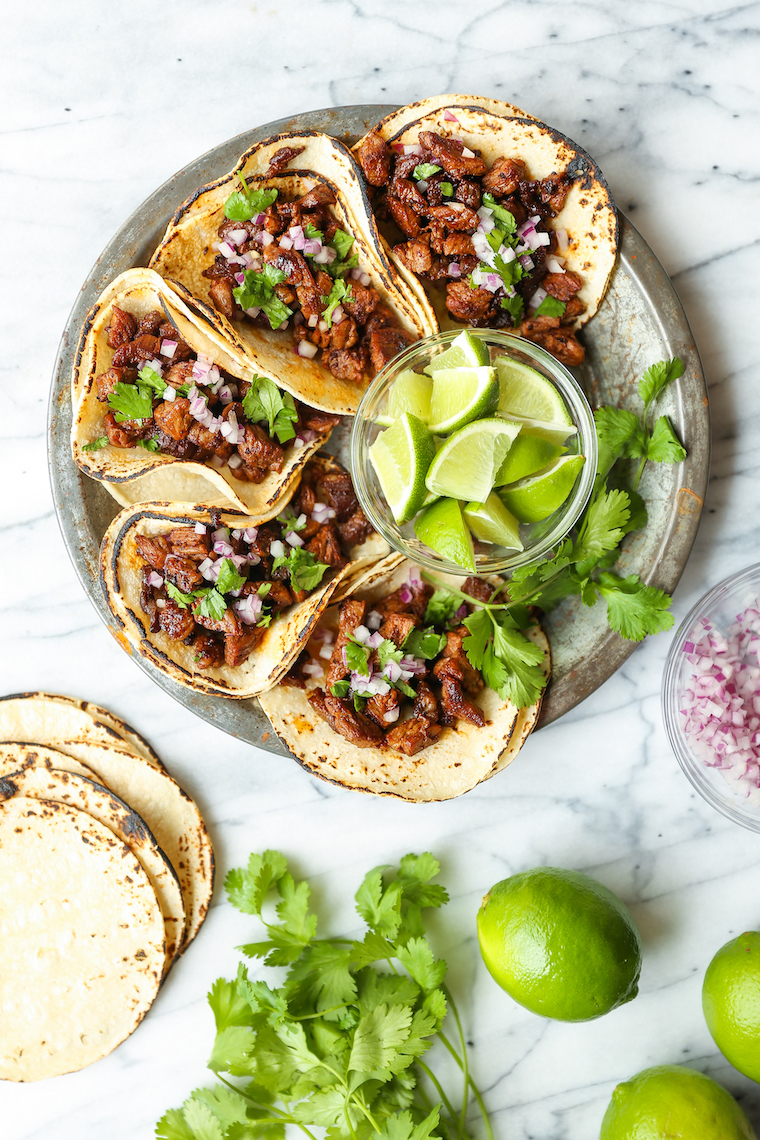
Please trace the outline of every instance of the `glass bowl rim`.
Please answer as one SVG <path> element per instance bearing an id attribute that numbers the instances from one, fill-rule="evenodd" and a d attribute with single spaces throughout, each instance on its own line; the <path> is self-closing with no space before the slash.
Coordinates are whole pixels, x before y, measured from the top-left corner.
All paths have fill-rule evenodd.
<path id="1" fill-rule="evenodd" d="M 395 523 L 390 524 L 376 512 L 366 491 L 364 475 L 358 454 L 361 438 L 371 420 L 367 410 L 379 388 L 388 383 L 387 374 L 401 370 L 423 350 L 450 342 L 464 331 L 483 340 L 492 340 L 505 349 L 511 348 L 529 357 L 549 371 L 565 399 L 570 396 L 571 412 L 586 459 L 568 509 L 547 534 L 532 547 L 509 556 L 476 565 L 476 573 L 494 573 L 510 571 L 538 560 L 565 538 L 584 510 L 592 493 L 596 474 L 598 443 L 591 406 L 581 386 L 569 370 L 542 347 L 507 330 L 495 329 L 460 328 L 438 332 L 414 342 L 392 359 L 372 381 L 364 393 L 352 424 L 350 438 L 350 462 L 352 479 L 360 505 L 377 532 L 382 535 L 394 550 L 429 570 L 462 576 L 467 570 L 439 556 L 408 548 Z"/>

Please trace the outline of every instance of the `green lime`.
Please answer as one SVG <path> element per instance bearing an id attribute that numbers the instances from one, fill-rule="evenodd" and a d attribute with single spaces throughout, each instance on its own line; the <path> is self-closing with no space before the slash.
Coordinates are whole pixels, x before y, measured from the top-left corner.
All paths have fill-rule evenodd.
<path id="1" fill-rule="evenodd" d="M 441 369 L 465 367 L 476 367 L 490 364 L 490 354 L 488 346 L 485 342 L 470 332 L 461 332 L 452 342 L 449 348 L 433 358 L 424 371 L 431 375 Z"/>
<path id="2" fill-rule="evenodd" d="M 437 370 L 434 374 L 429 423 L 431 432 L 438 435 L 447 434 L 457 430 L 478 417 L 483 417 L 495 411 L 499 397 L 499 386 L 494 368 L 489 367 L 463 367 Z"/>
<path id="3" fill-rule="evenodd" d="M 541 521 L 549 516 L 563 504 L 570 494 L 585 461 L 584 456 L 563 456 L 539 474 L 522 479 L 507 487 L 500 488 L 499 493 L 504 503 L 520 522 L 528 523 Z"/>
<path id="4" fill-rule="evenodd" d="M 521 424 L 522 431 L 546 440 L 551 443 L 560 446 L 569 438 L 578 434 L 578 429 L 573 425 L 568 425 L 557 423 L 550 423 L 518 416 L 507 416 L 505 417 Z"/>
<path id="5" fill-rule="evenodd" d="M 718 951 L 708 967 L 703 984 L 702 997 L 703 1010 L 708 1028 L 717 1046 L 729 1062 L 748 1078 L 760 1082 L 760 932 L 751 931 L 731 940 Z"/>
<path id="6" fill-rule="evenodd" d="M 591 1020 L 607 1013 L 636 997 L 641 963 L 641 941 L 632 916 L 621 900 L 604 886 L 582 873 L 549 867 L 540 867 L 514 875 L 496 884 L 483 899 L 477 920 L 480 949 L 486 966 L 498 984 L 523 1006 L 542 1016 L 571 1022 Z"/>
<path id="7" fill-rule="evenodd" d="M 430 377 L 410 370 L 406 370 L 400 373 L 390 388 L 384 413 L 375 420 L 381 426 L 390 426 L 405 412 L 409 412 L 427 425 L 430 415 L 430 403 L 433 385 Z"/>
<path id="8" fill-rule="evenodd" d="M 755 1132 L 743 1111 L 728 1091 L 707 1076 L 685 1066 L 663 1065 L 644 1070 L 615 1088 L 601 1126 L 600 1140 L 718 1140 L 756 1140 Z"/>
<path id="9" fill-rule="evenodd" d="M 554 385 L 536 370 L 523 364 L 504 356 L 496 358 L 494 362 L 498 375 L 500 387 L 499 410 L 502 414 L 534 419 L 541 421 L 572 425 L 572 418 L 562 398 Z"/>
<path id="10" fill-rule="evenodd" d="M 478 420 L 465 426 L 446 440 L 431 462 L 425 482 L 431 492 L 462 500 L 484 502 L 492 490 L 494 479 L 504 460 L 512 442 L 520 430 L 519 426 L 495 417 Z"/>
<path id="11" fill-rule="evenodd" d="M 495 486 L 501 486 L 512 483 L 543 470 L 563 454 L 566 449 L 530 432 L 526 433 L 523 429 L 512 445 L 495 479 Z"/>
<path id="12" fill-rule="evenodd" d="M 414 523 L 415 534 L 419 540 L 442 556 L 457 565 L 472 572 L 476 570 L 472 537 L 463 517 L 461 504 L 452 498 L 441 498 L 419 514 Z"/>
<path id="13" fill-rule="evenodd" d="M 501 501 L 496 493 L 492 492 L 484 503 L 470 502 L 464 509 L 465 520 L 475 538 L 487 542 L 518 550 L 523 550 L 523 544 L 520 537 L 518 522 Z"/>
<path id="14" fill-rule="evenodd" d="M 426 496 L 425 475 L 435 453 L 434 441 L 426 426 L 415 416 L 405 411 L 393 425 L 377 436 L 369 449 L 370 459 L 378 477 L 383 492 L 396 522 L 400 524 L 412 518 L 420 508 Z"/>

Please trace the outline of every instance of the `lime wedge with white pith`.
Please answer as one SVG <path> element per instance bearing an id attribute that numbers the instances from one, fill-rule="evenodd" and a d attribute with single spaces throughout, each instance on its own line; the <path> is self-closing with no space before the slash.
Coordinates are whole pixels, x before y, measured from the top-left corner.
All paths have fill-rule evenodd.
<path id="1" fill-rule="evenodd" d="M 431 462 L 425 482 L 428 490 L 434 493 L 462 500 L 484 502 L 493 488 L 495 476 L 502 465 L 512 442 L 520 430 L 519 425 L 494 417 L 480 420 L 468 424 L 446 440 Z"/>
<path id="2" fill-rule="evenodd" d="M 446 434 L 457 430 L 478 417 L 490 415 L 496 410 L 499 397 L 499 385 L 494 368 L 485 366 L 444 369 L 435 372 L 430 407 L 429 428 L 435 435 Z"/>
<path id="3" fill-rule="evenodd" d="M 515 416 L 506 417 L 521 425 L 522 434 L 534 435 L 560 447 L 567 440 L 578 433 L 577 427 L 560 423 L 551 423 Z"/>
<path id="4" fill-rule="evenodd" d="M 430 404 L 433 386 L 432 380 L 429 376 L 405 369 L 395 380 L 390 388 L 384 413 L 375 419 L 380 426 L 390 426 L 405 412 L 409 412 L 424 423 L 428 422 L 430 414 Z"/>
<path id="5" fill-rule="evenodd" d="M 490 364 L 490 353 L 487 344 L 482 340 L 468 332 L 461 332 L 452 342 L 449 348 L 433 358 L 425 370 L 428 374 L 433 375 L 441 369 L 486 366 Z"/>
<path id="6" fill-rule="evenodd" d="M 585 461 L 585 456 L 563 456 L 548 468 L 536 475 L 523 479 L 508 487 L 501 488 L 498 493 L 503 503 L 520 522 L 531 523 L 545 519 L 561 506 L 569 496 Z"/>
<path id="7" fill-rule="evenodd" d="M 519 523 L 502 502 L 497 493 L 492 491 L 485 503 L 470 502 L 464 509 L 464 517 L 474 537 L 484 542 L 495 544 L 521 551 L 523 547 L 519 532 Z"/>
<path id="8" fill-rule="evenodd" d="M 401 415 L 392 426 L 378 435 L 369 449 L 370 459 L 377 475 L 383 492 L 396 522 L 400 525 L 412 518 L 420 508 L 426 497 L 425 475 L 435 454 L 434 441 L 426 426 L 416 417 L 407 412 Z"/>
<path id="9" fill-rule="evenodd" d="M 461 503 L 452 498 L 442 498 L 419 514 L 414 523 L 415 534 L 420 541 L 445 558 L 465 569 L 472 572 L 476 570 L 472 537 L 464 520 Z"/>
<path id="10" fill-rule="evenodd" d="M 513 443 L 496 477 L 494 485 L 497 487 L 512 483 L 541 471 L 552 463 L 565 452 L 565 448 L 535 435 L 527 434 L 523 430 Z"/>
<path id="11" fill-rule="evenodd" d="M 572 418 L 562 398 L 554 385 L 533 368 L 506 357 L 498 357 L 494 362 L 498 375 L 500 387 L 499 413 L 509 416 L 518 416 L 545 422 L 551 422 L 572 425 Z"/>

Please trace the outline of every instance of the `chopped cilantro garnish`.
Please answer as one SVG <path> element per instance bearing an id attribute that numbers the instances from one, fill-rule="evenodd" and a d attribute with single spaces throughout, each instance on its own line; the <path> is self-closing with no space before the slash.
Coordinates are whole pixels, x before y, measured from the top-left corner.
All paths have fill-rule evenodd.
<path id="1" fill-rule="evenodd" d="M 323 267 L 331 277 L 338 279 L 345 277 L 350 270 L 358 266 L 358 253 L 354 252 L 350 257 L 342 261 L 337 259 L 333 262 Z"/>
<path id="2" fill-rule="evenodd" d="M 158 441 L 155 439 L 151 439 L 145 440 L 141 439 L 136 441 L 137 445 L 138 446 L 146 450 L 154 453 L 160 450 Z"/>
<path id="3" fill-rule="evenodd" d="M 354 297 L 351 286 L 346 284 L 345 280 L 339 279 L 334 281 L 330 293 L 323 301 L 326 306 L 322 313 L 322 317 L 327 323 L 328 329 L 332 327 L 332 315 L 335 309 L 344 301 L 352 301 Z"/>
<path id="4" fill-rule="evenodd" d="M 502 298 L 500 303 L 502 308 L 508 311 L 512 317 L 515 325 L 519 324 L 522 319 L 524 311 L 524 302 L 522 297 L 517 294 L 513 296 L 506 296 Z"/>
<path id="5" fill-rule="evenodd" d="M 284 512 L 277 516 L 277 520 L 281 525 L 284 533 L 292 532 L 298 532 L 306 527 L 308 520 L 304 514 L 304 521 L 299 523 L 298 518 L 301 516 L 296 516 L 290 507 L 287 507 Z"/>
<path id="6" fill-rule="evenodd" d="M 167 386 L 166 382 L 159 374 L 156 370 L 145 364 L 138 372 L 138 376 L 141 383 L 146 385 L 155 391 L 161 397 L 165 391 Z"/>
<path id="7" fill-rule="evenodd" d="M 347 679 L 337 682 L 331 686 L 331 691 L 332 695 L 341 699 L 346 697 L 350 690 L 351 681 Z"/>
<path id="8" fill-rule="evenodd" d="M 381 669 L 385 667 L 390 662 L 399 663 L 404 655 L 404 651 L 397 648 L 394 642 L 388 639 L 384 639 L 377 648 L 377 659 Z"/>
<path id="9" fill-rule="evenodd" d="M 370 673 L 369 663 L 370 649 L 358 641 L 354 637 L 350 637 L 345 647 L 346 666 L 352 671 L 358 673 L 362 676 L 369 677 Z"/>
<path id="10" fill-rule="evenodd" d="M 487 192 L 483 194 L 482 205 L 493 211 L 493 216 L 497 221 L 501 223 L 501 228 L 507 235 L 512 236 L 515 232 L 517 228 L 517 223 L 513 214 L 508 210 L 497 203 L 491 194 Z"/>
<path id="11" fill-rule="evenodd" d="M 185 609 L 193 604 L 193 595 L 182 592 L 167 579 L 165 579 L 164 584 L 167 594 L 180 608 Z"/>
<path id="12" fill-rule="evenodd" d="M 535 311 L 534 316 L 539 316 L 560 317 L 564 314 L 566 306 L 564 302 L 558 300 L 551 296 L 547 295 L 540 304 Z"/>
<path id="13" fill-rule="evenodd" d="M 264 312 L 271 326 L 274 330 L 292 315 L 292 310 L 282 302 L 275 292 L 275 286 L 285 282 L 287 274 L 269 263 L 260 271 L 248 269 L 243 272 L 244 283 L 233 288 L 233 295 L 242 309 L 259 308 Z"/>
<path id="14" fill-rule="evenodd" d="M 96 451 L 108 445 L 108 436 L 102 436 L 82 446 L 82 451 Z"/>
<path id="15" fill-rule="evenodd" d="M 227 218 L 236 221 L 248 221 L 268 208 L 277 198 L 279 191 L 275 188 L 249 189 L 244 176 L 240 172 L 239 177 L 242 185 L 242 189 L 231 194 L 225 202 L 224 213 Z"/>
<path id="16" fill-rule="evenodd" d="M 444 197 L 449 197 L 453 196 L 454 191 L 452 183 L 447 181 L 443 181 L 439 183 L 440 189 Z"/>
<path id="17" fill-rule="evenodd" d="M 193 611 L 196 616 L 201 616 L 210 618 L 217 621 L 221 620 L 227 608 L 223 595 L 215 588 L 211 588 L 203 591 L 196 591 L 195 595 L 198 599 L 194 606 Z"/>
<path id="18" fill-rule="evenodd" d="M 427 180 L 433 175 L 441 171 L 441 167 L 430 163 L 421 163 L 416 166 L 413 171 L 413 178 L 416 180 Z"/>
<path id="19" fill-rule="evenodd" d="M 236 569 L 235 565 L 230 558 L 224 558 L 222 561 L 216 584 L 216 588 L 220 594 L 225 594 L 232 591 L 241 589 L 246 582 L 247 578 L 239 574 Z"/>
<path id="20" fill-rule="evenodd" d="M 403 649 L 406 654 L 426 660 L 433 660 L 439 655 L 446 643 L 446 635 L 438 632 L 432 627 L 428 627 L 422 630 L 416 629 L 411 630 L 404 643 Z"/>
<path id="21" fill-rule="evenodd" d="M 245 414 L 251 423 L 266 422 L 270 436 L 275 434 L 281 444 L 295 437 L 294 424 L 298 417 L 293 398 L 289 393 L 280 391 L 273 381 L 265 377 L 255 376 L 242 401 Z"/>
<path id="22" fill-rule="evenodd" d="M 305 236 L 309 239 L 322 241 L 325 234 L 311 223 L 307 223 L 303 228 Z"/>
<path id="23" fill-rule="evenodd" d="M 353 236 L 339 228 L 330 240 L 329 245 L 335 249 L 338 255 L 340 262 L 345 260 L 354 242 Z"/>
<path id="24" fill-rule="evenodd" d="M 288 568 L 292 588 L 297 591 L 311 591 L 321 582 L 328 565 L 317 561 L 314 555 L 301 547 L 294 547 L 286 554 L 275 558 L 272 568 L 273 572 L 283 566 Z"/>
<path id="25" fill-rule="evenodd" d="M 139 385 L 118 382 L 108 397 L 109 406 L 116 413 L 115 418 L 119 424 L 127 420 L 144 420 L 152 417 L 152 394 L 150 389 Z"/>
<path id="26" fill-rule="evenodd" d="M 426 624 L 441 626 L 445 625 L 452 621 L 456 612 L 462 604 L 463 599 L 445 589 L 436 589 L 428 603 L 424 619 Z"/>

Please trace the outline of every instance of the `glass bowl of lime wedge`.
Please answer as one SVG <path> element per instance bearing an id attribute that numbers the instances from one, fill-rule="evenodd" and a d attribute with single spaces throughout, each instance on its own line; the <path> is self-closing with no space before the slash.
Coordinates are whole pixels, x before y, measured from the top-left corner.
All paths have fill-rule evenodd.
<path id="1" fill-rule="evenodd" d="M 454 573 L 487 573 L 513 570 L 548 553 L 567 535 L 585 507 L 593 487 L 597 458 L 597 439 L 592 412 L 581 387 L 569 371 L 540 346 L 503 331 L 476 330 L 442 332 L 415 343 L 398 355 L 373 381 L 361 401 L 351 432 L 351 470 L 358 499 L 368 518 L 394 549 L 428 569 Z"/>

